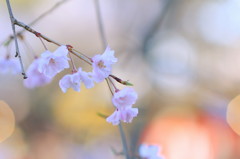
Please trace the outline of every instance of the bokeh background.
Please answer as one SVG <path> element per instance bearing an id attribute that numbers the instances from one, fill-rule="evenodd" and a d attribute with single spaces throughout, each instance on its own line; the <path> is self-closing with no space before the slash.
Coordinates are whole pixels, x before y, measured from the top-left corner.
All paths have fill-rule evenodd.
<path id="1" fill-rule="evenodd" d="M 100 0 L 103 22 L 109 46 L 115 50 L 115 55 L 120 61 L 113 67 L 113 74 L 134 84 L 134 89 L 138 92 L 139 98 L 134 106 L 139 108 L 139 116 L 130 124 L 123 124 L 131 151 L 133 156 L 137 155 L 139 143 L 159 145 L 166 159 L 240 159 L 240 137 L 229 127 L 226 118 L 228 103 L 240 93 L 240 5 L 240 0 L 115 0 Z M 14 113 L 16 121 L 15 129 L 12 135 L 0 144 L 0 159 L 94 159 L 98 158 L 111 159 L 125 158 L 113 153 L 122 151 L 120 136 L 117 127 L 106 122 L 98 113 L 109 115 L 114 111 L 111 101 L 111 94 L 105 82 L 98 84 L 94 89 L 86 90 L 83 86 L 80 93 L 69 90 L 66 94 L 62 93 L 58 85 L 59 79 L 65 74 L 71 72 L 67 70 L 56 76 L 53 82 L 45 87 L 29 90 L 23 86 L 22 75 L 0 74 L 0 100 L 4 101 L 10 106 Z M 94 4 L 94 0 L 69 0 L 50 13 L 32 27 L 41 33 L 63 44 L 71 44 L 73 47 L 91 57 L 103 51 Z M 12 4 L 13 12 L 17 19 L 27 24 L 31 22 L 56 4 L 59 0 L 14 0 Z M 26 69 L 31 62 L 34 54 L 39 54 L 45 50 L 39 39 L 30 33 L 24 32 L 24 39 L 20 43 L 20 47 Z M 11 26 L 5 1 L 0 1 L 0 42 L 6 40 L 11 34 Z M 0 45 L 0 56 L 2 57 L 9 51 L 14 57 L 14 45 L 10 44 L 8 48 Z M 75 57 L 75 62 L 85 70 L 90 71 L 90 67 Z M 45 42 L 48 48 L 53 51 L 57 48 L 52 44 Z M 0 124 L 0 133 L 4 131 Z M 118 84 L 119 89 L 125 87 Z"/>

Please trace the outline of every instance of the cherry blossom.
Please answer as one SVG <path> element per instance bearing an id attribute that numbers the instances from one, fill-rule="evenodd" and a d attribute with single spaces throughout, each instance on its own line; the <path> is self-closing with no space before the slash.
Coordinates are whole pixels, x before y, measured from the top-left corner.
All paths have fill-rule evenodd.
<path id="1" fill-rule="evenodd" d="M 120 122 L 121 121 L 128 123 L 130 123 L 134 117 L 136 117 L 138 113 L 138 108 L 134 108 L 128 107 L 130 108 L 121 109 L 123 110 L 119 109 L 115 109 L 117 110 L 105 120 L 108 120 L 106 121 L 113 124 L 114 125 L 118 125 Z"/>
<path id="2" fill-rule="evenodd" d="M 160 149 L 159 146 L 155 145 L 151 145 L 141 144 L 139 148 L 139 153 L 140 157 L 144 158 L 145 159 L 164 159 L 164 157 L 163 156 L 158 153 L 160 153 Z"/>
<path id="3" fill-rule="evenodd" d="M 120 122 L 121 118 L 121 114 L 119 113 L 122 113 L 118 110 L 115 110 L 117 111 L 113 111 L 115 112 L 107 118 L 106 121 L 113 124 L 114 125 L 118 125 Z"/>
<path id="4" fill-rule="evenodd" d="M 117 62 L 117 58 L 114 57 L 114 51 L 109 48 L 111 47 L 107 47 L 103 54 L 101 55 L 96 55 L 92 58 L 93 64 L 92 62 L 93 70 L 93 77 L 96 83 L 97 81 L 97 83 L 101 82 L 111 74 L 112 69 L 112 65 Z"/>
<path id="5" fill-rule="evenodd" d="M 130 88 L 126 87 L 128 88 L 125 88 L 121 90 L 116 92 L 113 97 L 112 100 L 112 102 L 117 108 L 124 107 L 132 106 L 136 101 L 138 97 L 136 91 L 135 93 L 134 89 Z"/>
<path id="6" fill-rule="evenodd" d="M 137 93 L 131 88 L 126 88 L 124 89 L 119 91 L 118 89 L 115 94 L 113 96 L 112 101 L 115 107 L 117 108 L 114 113 L 107 118 L 107 122 L 111 123 L 114 125 L 118 125 L 120 122 L 121 121 L 128 123 L 130 123 L 134 117 L 136 117 L 138 113 L 138 108 L 132 108 L 132 105 L 135 104 L 137 97 Z"/>
<path id="7" fill-rule="evenodd" d="M 52 78 L 45 76 L 43 73 L 39 72 L 38 68 L 40 63 L 40 59 L 35 59 L 33 62 L 28 68 L 26 73 L 28 78 L 24 80 L 24 86 L 28 88 L 33 88 L 42 86 L 47 84 L 51 82 L 52 80 Z"/>
<path id="8" fill-rule="evenodd" d="M 21 69 L 19 61 L 17 59 L 13 59 L 8 57 L 4 58 L 0 58 L 0 73 L 4 74 L 7 73 L 17 74 L 21 72 Z"/>
<path id="9" fill-rule="evenodd" d="M 64 45 L 62 45 L 54 52 L 53 53 L 49 51 L 48 50 L 43 53 L 42 53 L 41 57 L 41 61 L 38 68 L 39 72 L 40 72 L 51 78 L 52 77 L 53 77 L 58 73 L 65 69 L 65 68 L 69 68 L 69 64 L 68 62 L 69 58 L 67 57 L 68 53 L 68 50 L 66 46 Z"/>
<path id="10" fill-rule="evenodd" d="M 65 75 L 59 82 L 59 85 L 61 89 L 65 94 L 68 88 L 73 88 L 74 90 L 79 92 L 80 90 L 80 86 L 82 81 L 84 83 L 86 88 L 92 88 L 94 85 L 93 79 L 91 78 L 89 73 L 82 71 L 82 70 L 80 67 L 79 70 L 76 72 L 72 74 Z"/>
<path id="11" fill-rule="evenodd" d="M 59 85 L 61 89 L 65 94 L 68 88 L 72 88 L 76 91 L 79 92 L 80 90 L 80 82 L 81 84 L 80 75 L 79 77 L 78 73 L 72 73 L 74 74 L 69 74 L 64 76 L 59 82 Z"/>

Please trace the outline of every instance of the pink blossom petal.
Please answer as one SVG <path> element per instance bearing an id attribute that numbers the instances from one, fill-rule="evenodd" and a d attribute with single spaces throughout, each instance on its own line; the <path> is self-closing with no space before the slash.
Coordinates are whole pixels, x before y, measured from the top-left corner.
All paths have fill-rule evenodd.
<path id="1" fill-rule="evenodd" d="M 138 112 L 138 108 L 134 108 L 128 107 L 130 108 L 127 108 L 123 110 L 120 111 L 121 119 L 122 121 L 128 123 L 132 122 L 132 119 L 137 116 Z"/>
<path id="2" fill-rule="evenodd" d="M 78 72 L 81 80 L 84 84 L 86 88 L 90 89 L 90 88 L 94 87 L 94 83 L 92 77 L 91 78 L 91 73 L 85 72 L 81 70 L 83 69 L 79 68 Z"/>
<path id="3" fill-rule="evenodd" d="M 76 91 L 79 92 L 80 90 L 80 83 L 81 81 L 79 75 L 76 73 L 70 75 L 66 75 L 59 81 L 59 85 L 61 89 L 65 94 L 68 88 L 72 88 Z"/>
<path id="4" fill-rule="evenodd" d="M 58 46 L 57 50 L 54 51 L 54 53 L 56 56 L 65 57 L 67 56 L 69 51 L 68 50 L 66 45 L 63 45 L 59 47 Z"/>
<path id="5" fill-rule="evenodd" d="M 132 122 L 132 119 L 137 116 L 138 112 L 138 109 L 136 108 L 129 108 L 125 109 L 118 109 L 111 115 L 106 119 L 107 121 L 108 122 L 113 124 L 114 125 L 118 125 L 120 122 L 121 121 L 128 123 Z"/>
<path id="6" fill-rule="evenodd" d="M 112 99 L 113 104 L 118 108 L 126 107 L 131 106 L 135 103 L 138 97 L 136 91 L 135 93 L 134 89 L 130 88 L 125 88 L 115 93 Z"/>
<path id="7" fill-rule="evenodd" d="M 107 118 L 106 121 L 113 124 L 114 125 L 118 125 L 120 122 L 120 113 L 117 109 L 115 112 L 114 110 L 114 113 Z"/>
<path id="8" fill-rule="evenodd" d="M 60 72 L 66 68 L 69 68 L 69 64 L 68 62 L 69 58 L 67 57 L 68 51 L 67 47 L 65 46 L 61 46 L 53 53 L 52 53 L 49 51 L 45 51 L 41 56 L 41 61 L 38 68 L 39 72 L 40 72 L 51 78 L 55 76 L 56 74 Z"/>
<path id="9" fill-rule="evenodd" d="M 118 61 L 117 58 L 114 57 L 115 50 L 114 52 L 114 50 L 110 50 L 112 49 L 108 46 L 107 47 L 102 56 L 103 56 L 103 57 L 107 62 L 107 64 L 113 64 L 117 62 Z"/>
<path id="10" fill-rule="evenodd" d="M 53 53 L 48 50 L 47 50 L 41 54 L 41 58 L 46 58 L 50 57 Z"/>
<path id="11" fill-rule="evenodd" d="M 111 47 L 107 47 L 103 54 L 101 55 L 95 55 L 92 59 L 93 62 L 92 67 L 93 65 L 93 70 L 92 74 L 94 81 L 98 83 L 102 81 L 110 75 L 112 70 L 112 65 L 117 62 L 117 58 L 114 57 L 114 51 L 109 48 Z"/>
<path id="12" fill-rule="evenodd" d="M 38 67 L 40 60 L 41 59 L 37 59 L 33 61 L 33 62 L 28 68 L 26 72 L 28 78 L 24 80 L 24 86 L 28 88 L 33 88 L 42 86 L 47 84 L 51 82 L 52 78 L 50 78 L 46 76 L 42 73 L 38 71 Z"/>

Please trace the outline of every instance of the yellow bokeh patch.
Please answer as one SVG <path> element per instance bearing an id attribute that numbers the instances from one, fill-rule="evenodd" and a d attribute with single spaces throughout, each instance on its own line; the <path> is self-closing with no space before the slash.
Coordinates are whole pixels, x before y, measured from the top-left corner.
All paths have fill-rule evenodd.
<path id="1" fill-rule="evenodd" d="M 240 135 L 240 95 L 236 97 L 229 103 L 227 110 L 227 121 L 231 128 L 239 135 Z"/>
<path id="2" fill-rule="evenodd" d="M 4 101 L 0 101 L 0 142 L 1 142 L 8 138 L 13 133 L 15 126 L 15 119 L 14 114 L 12 110 Z"/>
<path id="3" fill-rule="evenodd" d="M 106 87 L 96 86 L 90 90 L 84 89 L 82 86 L 81 92 L 76 92 L 70 89 L 69 89 L 67 93 L 58 92 L 57 95 L 54 99 L 53 104 L 53 111 L 56 122 L 61 126 L 72 133 L 76 134 L 80 136 L 84 136 L 84 138 L 91 138 L 96 137 L 105 133 L 113 128 L 111 124 L 107 123 L 105 119 L 96 114 L 101 113 L 107 115 L 109 115 L 115 110 L 111 104 L 111 98 L 110 94 L 106 88 Z"/>

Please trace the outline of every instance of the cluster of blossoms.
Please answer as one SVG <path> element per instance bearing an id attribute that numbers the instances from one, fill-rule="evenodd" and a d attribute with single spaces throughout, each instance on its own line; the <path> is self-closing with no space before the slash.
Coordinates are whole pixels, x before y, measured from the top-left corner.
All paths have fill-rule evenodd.
<path id="1" fill-rule="evenodd" d="M 27 73 L 28 78 L 24 81 L 24 85 L 28 88 L 33 88 L 37 87 L 42 86 L 51 82 L 54 76 L 65 69 L 70 67 L 69 62 L 70 58 L 68 58 L 69 50 L 68 46 L 62 45 L 53 53 L 48 50 L 41 54 L 41 58 L 36 58 L 33 62 L 28 68 L 26 73 Z M 106 78 L 108 78 L 111 73 L 112 65 L 117 62 L 117 58 L 114 57 L 114 51 L 107 47 L 102 55 L 99 54 L 94 56 L 91 60 L 93 69 L 92 72 L 87 72 L 83 71 L 81 67 L 77 70 L 73 69 L 72 73 L 66 75 L 59 81 L 59 85 L 62 91 L 66 93 L 69 88 L 79 92 L 81 84 L 82 82 L 86 88 L 90 88 L 94 87 L 94 83 L 102 82 Z M 116 109 L 112 115 L 107 118 L 107 122 L 111 123 L 114 125 L 119 125 L 120 121 L 127 122 L 131 122 L 133 118 L 137 116 L 138 112 L 138 108 L 132 108 L 132 105 L 137 101 L 137 95 L 135 91 L 131 88 L 126 88 L 122 90 L 119 90 L 115 88 L 115 92 L 113 95 L 112 102 Z"/>
<path id="2" fill-rule="evenodd" d="M 110 116 L 106 120 L 114 125 L 118 125 L 120 123 L 120 119 L 121 120 L 128 123 L 132 121 L 133 118 L 137 116 L 138 112 L 138 109 L 136 108 L 132 108 L 132 105 L 135 104 L 137 97 L 137 95 L 135 91 L 131 88 L 125 88 L 125 89 L 118 91 L 120 90 L 116 90 L 115 94 L 113 95 L 112 102 L 116 108 L 115 112 Z"/>
<path id="3" fill-rule="evenodd" d="M 151 145 L 141 144 L 139 148 L 139 155 L 141 158 L 148 159 L 164 159 L 163 155 L 160 154 L 160 150 L 161 150 L 159 146 L 153 145 Z"/>

